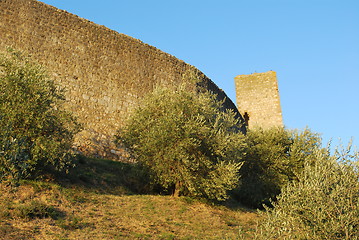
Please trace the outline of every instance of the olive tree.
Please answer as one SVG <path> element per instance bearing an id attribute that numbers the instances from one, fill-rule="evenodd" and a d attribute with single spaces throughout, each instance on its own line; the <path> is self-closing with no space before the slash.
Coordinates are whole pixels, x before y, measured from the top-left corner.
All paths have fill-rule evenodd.
<path id="1" fill-rule="evenodd" d="M 312 156 L 304 161 L 304 167 L 302 172 L 298 176 L 298 180 L 292 182 L 282 190 L 277 202 L 273 203 L 274 208 L 263 212 L 262 220 L 257 230 L 257 239 L 349 239 L 359 239 L 359 167 L 358 162 L 359 158 L 359 154 L 350 150 L 350 144 L 347 149 L 341 148 L 332 155 L 328 148 L 326 152 L 317 148 Z"/>
<path id="2" fill-rule="evenodd" d="M 277 195 L 280 194 L 282 188 L 292 181 L 297 179 L 297 175 L 303 170 L 305 160 L 313 155 L 313 153 L 321 144 L 321 140 L 318 134 L 312 132 L 308 129 L 301 131 L 296 131 L 288 130 L 282 127 L 279 128 L 276 127 L 268 129 L 249 129 L 246 136 L 247 145 L 244 164 L 240 171 L 242 177 L 238 188 L 233 192 L 236 198 L 248 206 L 256 208 L 262 208 L 264 203 L 271 206 L 270 199 L 275 200 Z"/>
<path id="3" fill-rule="evenodd" d="M 239 176 L 238 172 L 241 166 L 242 152 L 244 148 L 244 136 L 239 130 L 240 125 L 233 111 L 221 111 L 223 103 L 216 100 L 216 96 L 208 92 L 200 93 L 186 89 L 186 86 L 182 85 L 175 89 L 161 87 L 157 88 L 145 98 L 130 116 L 124 128 L 119 131 L 117 137 L 117 143 L 123 144 L 130 150 L 137 161 L 147 167 L 151 174 L 153 183 L 158 184 L 162 187 L 173 191 L 176 196 L 183 195 L 203 197 L 214 200 L 225 200 L 228 196 L 227 191 L 233 189 L 238 183 Z"/>
<path id="4" fill-rule="evenodd" d="M 73 165 L 71 148 L 74 134 L 78 132 L 80 128 L 71 114 L 61 108 L 64 98 L 63 94 L 55 84 L 46 74 L 44 69 L 22 53 L 11 49 L 6 49 L 8 50 L 0 54 L 0 163 L 0 180 L 17 180 L 39 174 L 44 171 L 49 170 L 63 170 L 67 169 Z"/>

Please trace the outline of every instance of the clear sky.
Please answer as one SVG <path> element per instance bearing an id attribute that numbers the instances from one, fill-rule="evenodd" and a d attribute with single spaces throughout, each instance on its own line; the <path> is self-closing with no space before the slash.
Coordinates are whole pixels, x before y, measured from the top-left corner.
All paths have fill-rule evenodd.
<path id="1" fill-rule="evenodd" d="M 345 144 L 353 136 L 355 146 L 359 144 L 359 0 L 176 0 L 63 0 L 41 0 L 46 3 L 75 14 L 81 17 L 141 40 L 195 66 L 215 82 L 235 102 L 234 76 L 241 74 L 248 74 L 272 70 L 277 72 L 284 122 L 287 129 L 304 129 L 307 125 L 312 131 L 321 133 L 325 143 L 332 138 L 335 145 L 340 137 Z"/>

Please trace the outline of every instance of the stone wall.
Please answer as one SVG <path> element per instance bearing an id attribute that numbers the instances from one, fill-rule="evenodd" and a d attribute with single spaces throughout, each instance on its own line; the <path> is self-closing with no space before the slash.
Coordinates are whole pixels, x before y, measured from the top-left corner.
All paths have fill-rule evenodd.
<path id="1" fill-rule="evenodd" d="M 51 76 L 57 82 L 67 90 L 66 94 L 67 102 L 66 107 L 74 113 L 84 125 L 84 130 L 76 137 L 76 145 L 79 150 L 86 153 L 111 158 L 115 158 L 121 155 L 112 142 L 113 136 L 122 125 L 124 119 L 130 110 L 139 103 L 140 99 L 157 85 L 177 85 L 183 80 L 183 74 L 193 73 L 201 79 L 201 84 L 218 95 L 218 99 L 226 99 L 224 106 L 237 112 L 238 117 L 242 119 L 235 106 L 222 90 L 196 68 L 170 55 L 131 37 L 116 32 L 67 12 L 34 0 L 0 0 L 0 49 L 10 46 L 28 53 L 41 64 L 47 68 Z"/>
<path id="2" fill-rule="evenodd" d="M 272 71 L 264 73 L 256 73 L 249 75 L 240 75 L 235 78 L 237 107 L 244 118 L 249 128 L 257 128 L 255 127 L 269 128 L 275 126 L 283 126 L 281 106 L 280 107 L 280 102 L 276 72 Z"/>

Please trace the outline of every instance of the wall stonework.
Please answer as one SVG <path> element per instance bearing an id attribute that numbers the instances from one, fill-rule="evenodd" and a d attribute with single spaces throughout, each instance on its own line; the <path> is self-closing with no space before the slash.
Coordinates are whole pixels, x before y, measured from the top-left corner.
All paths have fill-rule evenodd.
<path id="1" fill-rule="evenodd" d="M 235 78 L 237 107 L 247 123 L 249 129 L 259 127 L 266 129 L 275 126 L 283 126 L 282 113 L 280 103 L 279 93 L 276 72 L 272 71 L 262 73 L 256 73 L 249 75 L 240 75 Z"/>
<path id="2" fill-rule="evenodd" d="M 75 114 L 84 126 L 84 130 L 76 138 L 76 145 L 79 150 L 88 154 L 111 158 L 120 158 L 120 150 L 113 145 L 113 137 L 117 130 L 123 125 L 123 121 L 133 107 L 137 105 L 142 97 L 158 85 L 178 85 L 183 79 L 183 75 L 191 72 L 198 76 L 201 85 L 217 94 L 219 99 L 225 99 L 225 108 L 232 109 L 236 112 L 239 118 L 243 121 L 236 107 L 223 91 L 216 86 L 210 79 L 194 67 L 164 52 L 131 37 L 116 32 L 67 12 L 34 0 L 0 0 L 0 50 L 4 50 L 8 46 L 27 52 L 48 70 L 52 78 L 66 89 L 67 108 Z"/>

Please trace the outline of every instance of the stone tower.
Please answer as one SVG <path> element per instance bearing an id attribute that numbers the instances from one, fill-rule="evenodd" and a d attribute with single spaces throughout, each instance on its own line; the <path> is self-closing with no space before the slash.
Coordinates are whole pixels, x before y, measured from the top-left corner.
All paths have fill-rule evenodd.
<path id="1" fill-rule="evenodd" d="M 276 72 L 272 71 L 262 73 L 256 73 L 248 75 L 240 75 L 235 77 L 236 95 L 236 99 L 238 110 L 245 119 L 246 125 L 250 128 L 260 127 L 265 129 L 276 126 L 283 126 L 282 114 L 280 102 Z"/>

